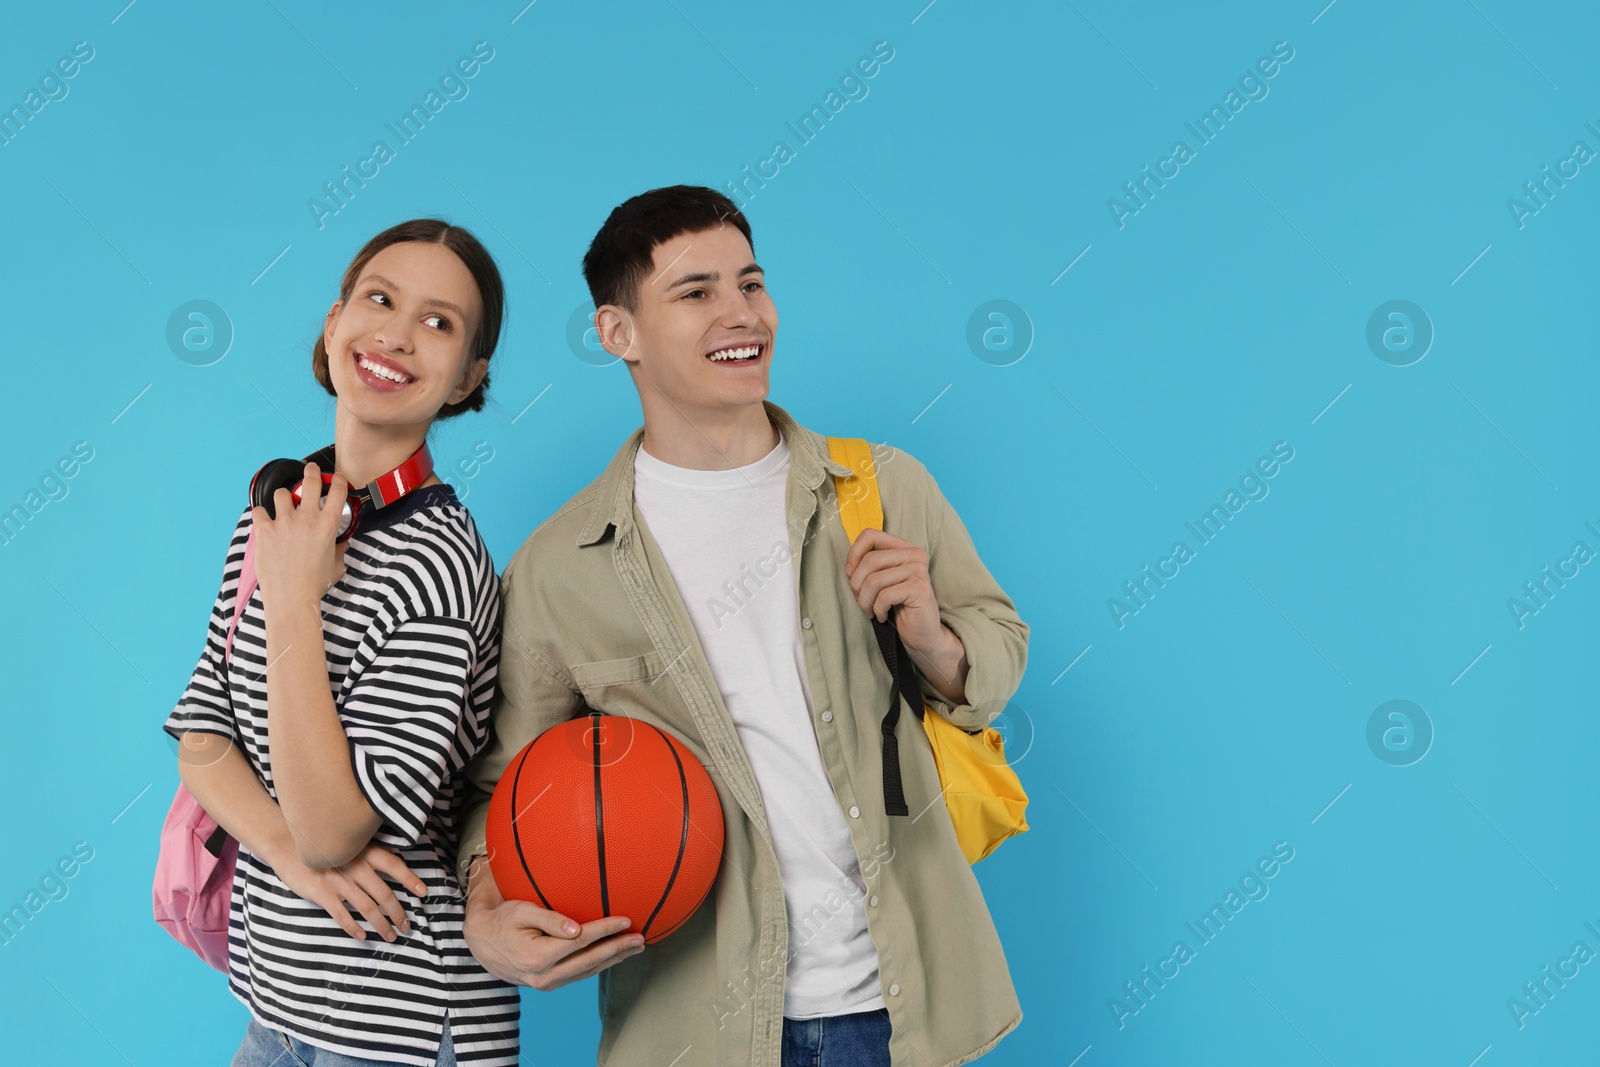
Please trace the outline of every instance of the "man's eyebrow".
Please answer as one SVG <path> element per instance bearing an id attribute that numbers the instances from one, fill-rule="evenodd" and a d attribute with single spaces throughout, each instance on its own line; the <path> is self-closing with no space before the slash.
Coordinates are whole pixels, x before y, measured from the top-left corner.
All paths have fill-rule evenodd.
<path id="1" fill-rule="evenodd" d="M 704 282 L 715 282 L 721 279 L 720 272 L 712 271 L 710 272 L 693 272 L 680 276 L 665 288 L 669 290 L 685 284 Z M 759 273 L 764 273 L 764 269 L 753 261 L 737 272 L 737 277 L 743 277 L 750 274 Z"/>
<path id="2" fill-rule="evenodd" d="M 464 319 L 467 317 L 467 313 L 459 306 L 451 301 L 435 298 L 429 298 L 423 303 L 445 308 L 453 311 Z M 369 276 L 370 281 L 382 284 L 398 293 L 402 291 L 402 287 L 385 277 L 374 274 Z"/>

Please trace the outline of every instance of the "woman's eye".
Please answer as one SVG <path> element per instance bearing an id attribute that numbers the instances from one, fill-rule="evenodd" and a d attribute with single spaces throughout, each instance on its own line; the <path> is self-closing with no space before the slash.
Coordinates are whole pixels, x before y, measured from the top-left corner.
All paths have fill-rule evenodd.
<path id="1" fill-rule="evenodd" d="M 444 332 L 450 332 L 453 328 L 451 322 L 443 316 L 439 315 L 430 315 L 427 320 L 431 323 L 437 323 L 436 327 Z"/>
<path id="2" fill-rule="evenodd" d="M 369 299 L 376 298 L 387 306 L 388 296 L 380 291 L 374 291 L 368 294 Z"/>

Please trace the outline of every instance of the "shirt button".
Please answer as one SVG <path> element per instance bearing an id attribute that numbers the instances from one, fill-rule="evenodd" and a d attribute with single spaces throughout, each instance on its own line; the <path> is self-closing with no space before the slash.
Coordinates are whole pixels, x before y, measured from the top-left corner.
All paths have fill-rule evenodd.
<path id="1" fill-rule="evenodd" d="M 831 723 L 833 716 L 831 711 L 825 711 L 821 714 L 821 718 L 824 723 Z"/>
<path id="2" fill-rule="evenodd" d="M 860 814 L 860 809 L 856 806 L 851 806 L 848 810 L 851 818 L 859 818 Z"/>
<path id="3" fill-rule="evenodd" d="M 873 907 L 878 906 L 879 902 L 879 897 L 876 895 L 872 895 L 869 900 L 869 905 Z"/>
<path id="4" fill-rule="evenodd" d="M 808 629 L 812 629 L 812 620 L 808 617 L 802 618 L 802 624 L 803 628 Z"/>
<path id="5" fill-rule="evenodd" d="M 898 996 L 900 992 L 900 987 L 896 984 L 892 984 L 889 988 L 889 992 L 891 996 Z"/>

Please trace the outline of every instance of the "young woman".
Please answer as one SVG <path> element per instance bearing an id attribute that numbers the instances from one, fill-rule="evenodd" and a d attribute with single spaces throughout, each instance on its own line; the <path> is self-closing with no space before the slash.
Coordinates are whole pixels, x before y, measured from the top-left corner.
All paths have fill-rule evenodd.
<path id="1" fill-rule="evenodd" d="M 432 218 L 400 223 L 371 239 L 349 265 L 313 353 L 312 373 L 337 400 L 334 451 L 316 454 L 334 469 L 324 497 L 319 466 L 287 464 L 288 482 L 305 479 L 301 504 L 283 487 L 244 511 L 235 527 L 200 664 L 164 728 L 179 739 L 181 780 L 200 803 L 240 844 L 229 922 L 229 986 L 254 1016 L 233 1066 L 517 1064 L 518 991 L 487 973 L 468 952 L 462 933 L 464 898 L 453 867 L 463 766 L 486 744 L 499 652 L 499 589 L 493 562 L 468 512 L 428 466 L 425 438 L 434 421 L 481 409 L 504 307 L 502 279 L 491 256 L 469 232 Z M 257 589 L 245 602 L 227 659 L 224 651 L 252 528 Z M 352 535 L 340 542 L 348 502 L 360 501 Z"/>

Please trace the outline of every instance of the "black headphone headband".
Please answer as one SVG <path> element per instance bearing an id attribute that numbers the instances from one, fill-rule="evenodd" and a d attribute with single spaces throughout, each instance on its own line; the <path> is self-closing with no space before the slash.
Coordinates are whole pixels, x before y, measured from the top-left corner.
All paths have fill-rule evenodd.
<path id="1" fill-rule="evenodd" d="M 421 484 L 432 472 L 432 462 L 425 442 L 403 465 L 365 485 L 350 485 L 345 503 L 338 540 L 345 541 L 355 533 L 363 512 L 393 503 Z M 264 507 L 270 518 L 276 518 L 274 496 L 279 489 L 289 489 L 299 501 L 304 479 L 305 463 L 315 463 L 322 473 L 321 495 L 326 495 L 332 474 L 336 471 L 335 446 L 331 444 L 298 461 L 286 458 L 275 459 L 262 466 L 252 479 L 249 492 L 251 507 Z M 380 486 L 384 495 L 374 501 L 373 486 Z"/>

